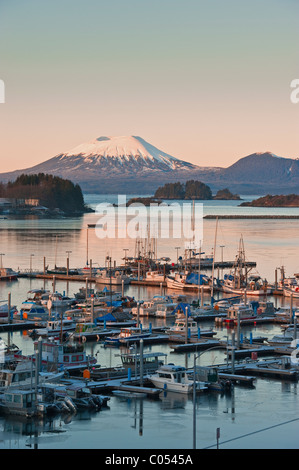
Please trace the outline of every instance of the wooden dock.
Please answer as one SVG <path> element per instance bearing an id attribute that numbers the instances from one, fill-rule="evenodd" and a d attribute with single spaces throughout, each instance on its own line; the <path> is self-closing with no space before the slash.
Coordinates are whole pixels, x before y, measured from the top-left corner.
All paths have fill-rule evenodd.
<path id="1" fill-rule="evenodd" d="M 138 338 L 132 338 L 134 339 L 128 338 L 123 338 L 119 339 L 120 346 L 121 345 L 128 345 L 141 342 L 140 341 L 140 339 L 142 339 L 144 344 L 159 344 L 164 343 L 169 341 L 168 336 L 167 334 L 163 334 L 157 335 L 159 334 L 154 334 L 148 337 Z"/>
<path id="2" fill-rule="evenodd" d="M 235 358 L 247 357 L 251 357 L 254 353 L 258 355 L 259 357 L 264 356 L 270 356 L 275 355 L 275 348 L 270 346 L 262 345 L 258 347 L 242 348 L 237 350 L 235 346 L 234 354 Z M 230 358 L 232 356 L 231 345 L 229 345 L 227 353 Z"/>
<path id="3" fill-rule="evenodd" d="M 256 381 L 256 377 L 253 376 L 241 375 L 230 373 L 219 372 L 218 377 L 219 375 L 219 379 L 228 380 L 229 380 L 234 383 L 241 385 L 246 385 L 252 387 L 254 386 L 254 382 Z"/>
<path id="4" fill-rule="evenodd" d="M 299 375 L 299 370 L 291 367 L 284 367 L 281 360 L 274 360 L 270 361 L 263 361 L 248 363 L 239 364 L 235 365 L 235 370 L 240 374 L 251 374 L 257 376 L 287 380 L 297 380 Z"/>
<path id="5" fill-rule="evenodd" d="M 195 342 L 182 344 L 170 344 L 170 348 L 175 352 L 179 352 L 198 351 L 205 350 L 211 348 L 219 348 L 219 349 L 223 348 L 223 347 L 220 342 L 220 341 L 212 339 L 208 339 L 204 340 L 199 340 Z"/>
<path id="6" fill-rule="evenodd" d="M 160 389 L 147 387 L 135 385 L 122 384 L 120 385 L 114 385 L 110 386 L 111 390 L 115 390 L 128 392 L 135 393 L 145 393 L 145 394 L 150 397 L 157 396 L 163 391 Z"/>

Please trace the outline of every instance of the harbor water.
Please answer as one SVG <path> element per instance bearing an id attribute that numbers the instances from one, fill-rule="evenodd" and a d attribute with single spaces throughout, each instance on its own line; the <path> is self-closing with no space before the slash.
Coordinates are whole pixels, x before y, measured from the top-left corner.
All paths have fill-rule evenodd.
<path id="1" fill-rule="evenodd" d="M 140 399 L 111 396 L 107 407 L 96 413 L 89 412 L 79 413 L 71 417 L 55 417 L 50 420 L 27 421 L 17 418 L 0 416 L 1 449 L 24 449 L 29 448 L 52 449 L 192 449 L 193 441 L 193 398 L 176 393 L 162 392 L 157 399 Z M 236 385 L 230 393 L 209 392 L 198 395 L 196 399 L 196 449 L 217 449 L 217 428 L 219 433 L 218 446 L 222 449 L 298 449 L 299 402 L 296 382 L 264 378 L 257 378 L 253 388 Z M 46 219 L 38 218 L 18 219 L 7 217 L 0 220 L 0 240 L 3 266 L 23 270 L 43 270 L 44 257 L 49 268 L 66 265 L 68 255 L 71 268 L 82 268 L 91 259 L 94 267 L 104 266 L 108 255 L 117 264 L 123 263 L 124 256 L 134 256 L 136 239 L 99 239 L 91 226 L 99 221 L 98 213 L 89 213 L 79 218 Z M 299 271 L 297 252 L 298 248 L 299 219 L 286 219 L 274 218 L 218 219 L 215 260 L 234 261 L 240 237 L 243 236 L 247 260 L 257 262 L 256 271 L 270 282 L 274 282 L 275 270 L 283 266 L 288 277 Z M 203 215 L 290 215 L 299 216 L 299 209 L 266 209 L 239 207 L 239 201 L 204 201 Z M 12 304 L 19 308 L 30 289 L 43 287 L 52 290 L 52 280 L 21 278 L 16 281 L 0 283 L 0 300 L 5 301 L 11 292 Z M 100 364 L 107 367 L 120 365 L 119 347 L 105 347 L 101 342 L 89 343 L 85 345 L 87 352 L 94 354 Z M 194 353 L 174 353 L 167 343 L 144 346 L 145 352 L 153 351 L 166 353 L 168 363 L 193 367 Z M 175 264 L 178 252 L 182 256 L 184 247 L 184 239 L 159 239 L 157 243 L 157 257 L 169 257 Z M 25 331 L 1 332 L 1 337 L 14 343 L 26 354 L 33 354 L 33 341 Z M 242 327 L 243 336 L 262 336 L 270 338 L 281 333 L 280 324 L 268 324 Z M 203 219 L 203 231 L 202 250 L 209 256 L 214 246 L 216 218 Z M 160 293 L 161 288 L 127 285 L 124 293 L 138 300 L 147 300 Z M 197 360 L 199 365 L 225 364 L 228 360 L 224 350 L 212 350 L 200 355 Z M 56 280 L 56 290 L 71 297 L 84 285 L 79 282 L 70 282 Z M 103 201 L 116 202 L 116 196 L 86 195 L 86 202 L 94 208 Z M 231 339 L 232 330 L 225 327 L 215 327 L 214 322 L 206 322 L 201 326 L 214 328 L 218 338 Z M 279 296 L 269 298 L 277 307 L 288 304 L 289 300 Z M 153 325 L 170 325 L 172 320 L 152 319 Z M 294 298 L 294 308 L 299 307 L 299 301 Z M 197 294 L 188 294 L 191 301 Z M 204 301 L 210 301 L 207 294 Z M 146 327 L 148 321 L 142 319 Z"/>

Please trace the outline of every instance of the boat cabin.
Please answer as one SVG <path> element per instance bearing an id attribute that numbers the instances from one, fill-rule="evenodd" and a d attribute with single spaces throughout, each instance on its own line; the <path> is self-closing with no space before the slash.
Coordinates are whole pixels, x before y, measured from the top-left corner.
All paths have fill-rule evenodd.
<path id="1" fill-rule="evenodd" d="M 85 346 L 80 343 L 69 343 L 65 344 L 55 340 L 53 341 L 46 341 L 42 342 L 42 361 L 46 363 L 50 363 L 54 364 L 59 367 L 63 366 L 64 368 L 68 369 L 72 369 L 76 368 L 85 367 L 96 363 L 96 359 L 92 357 L 87 357 L 83 347 Z"/>
<path id="2" fill-rule="evenodd" d="M 160 367 L 163 365 L 163 360 L 162 362 L 161 357 L 167 357 L 168 354 L 156 352 L 158 353 L 152 352 L 154 353 L 143 353 L 142 358 L 143 356 L 143 369 L 144 373 L 156 371 Z M 122 365 L 127 372 L 129 368 L 137 373 L 140 373 L 141 358 L 140 354 L 135 354 L 133 351 L 132 353 L 122 354 L 120 355 L 122 363 Z"/>
<path id="3" fill-rule="evenodd" d="M 31 361 L 25 361 L 27 362 L 20 363 L 15 367 L 11 368 L 7 368 L 0 370 L 0 387 L 8 387 L 12 386 L 29 384 L 30 382 L 35 380 L 35 368 L 32 367 Z"/>
<path id="4" fill-rule="evenodd" d="M 242 320 L 246 320 L 253 319 L 257 317 L 257 315 L 253 309 L 251 304 L 234 304 L 229 309 L 228 308 L 226 321 L 238 321 L 238 319 Z"/>
<path id="5" fill-rule="evenodd" d="M 157 375 L 159 379 L 163 379 L 163 382 L 166 384 L 170 383 L 177 384 L 191 384 L 192 382 L 186 368 L 181 366 L 177 366 L 170 364 L 166 365 L 162 365 L 157 371 Z"/>
<path id="6" fill-rule="evenodd" d="M 142 329 L 138 327 L 127 327 L 125 328 L 121 328 L 121 330 L 119 334 L 119 338 L 129 338 L 132 336 L 138 335 L 142 334 Z"/>
<path id="7" fill-rule="evenodd" d="M 6 414 L 20 415 L 28 417 L 34 416 L 36 413 L 35 402 L 36 404 L 36 393 L 31 390 L 13 389 L 15 390 L 10 390 L 4 393 L 3 399 L 1 403 L 1 407 Z"/>

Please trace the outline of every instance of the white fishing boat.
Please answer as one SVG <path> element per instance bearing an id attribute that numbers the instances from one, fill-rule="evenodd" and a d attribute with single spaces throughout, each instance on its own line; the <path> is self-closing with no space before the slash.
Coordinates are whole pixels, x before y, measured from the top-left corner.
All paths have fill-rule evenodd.
<path id="1" fill-rule="evenodd" d="M 99 270 L 99 268 L 86 265 L 82 268 L 80 268 L 77 270 L 79 275 L 86 277 L 92 276 L 92 277 L 97 275 Z"/>
<path id="2" fill-rule="evenodd" d="M 155 316 L 155 317 L 160 318 L 165 318 L 163 319 L 175 317 L 175 310 L 177 305 L 173 303 L 164 303 L 162 304 L 158 304 L 156 309 Z"/>
<path id="3" fill-rule="evenodd" d="M 126 285 L 130 283 L 130 277 L 118 271 L 112 272 L 114 273 L 110 273 L 106 270 L 102 270 L 104 271 L 98 271 L 98 273 L 95 280 L 96 284 L 115 285 L 121 286 L 123 282 Z"/>
<path id="4" fill-rule="evenodd" d="M 142 302 L 139 306 L 133 307 L 131 311 L 132 315 L 136 316 L 139 314 L 140 317 L 143 317 L 156 316 L 156 313 L 158 305 L 160 305 L 170 303 L 169 298 L 165 296 L 161 296 L 157 295 L 152 298 L 152 299 Z"/>
<path id="5" fill-rule="evenodd" d="M 287 297 L 299 298 L 299 286 L 297 278 L 291 278 L 287 280 L 289 281 L 288 283 L 286 279 L 283 286 L 283 294 L 286 298 Z"/>
<path id="6" fill-rule="evenodd" d="M 131 313 L 136 316 L 138 315 L 141 317 L 145 317 L 152 316 L 155 314 L 157 306 L 156 302 L 153 300 L 148 300 L 150 301 L 145 301 L 140 304 L 139 306 L 133 307 Z"/>
<path id="7" fill-rule="evenodd" d="M 219 281 L 217 288 L 224 293 L 252 296 L 265 296 L 271 294 L 273 289 L 270 285 L 269 287 L 267 280 L 263 280 L 258 274 L 249 276 L 248 275 L 251 269 L 246 260 L 243 238 L 242 235 L 239 242 L 239 246 L 234 265 L 229 274 L 225 274 L 223 281 Z"/>
<path id="8" fill-rule="evenodd" d="M 251 304 L 238 303 L 233 305 L 228 309 L 227 314 L 223 321 L 227 323 L 237 324 L 239 320 L 244 322 L 253 321 L 258 318 L 257 312 L 254 310 Z"/>
<path id="9" fill-rule="evenodd" d="M 165 274 L 160 271 L 149 271 L 147 272 L 144 280 L 148 283 L 152 283 L 150 282 L 157 283 L 161 283 L 165 281 Z"/>
<path id="10" fill-rule="evenodd" d="M 8 364 L 7 366 L 0 370 L 0 388 L 2 391 L 8 387 L 19 387 L 34 384 L 35 380 L 35 367 L 32 367 L 32 361 L 26 360 L 21 361 L 16 363 L 18 364 L 12 363 Z M 59 380 L 65 374 L 62 372 L 39 372 L 39 376 L 38 383 L 40 384 L 50 382 L 55 382 Z"/>
<path id="11" fill-rule="evenodd" d="M 224 281 L 220 284 L 220 288 L 223 292 L 231 294 L 235 294 L 251 296 L 263 296 L 270 295 L 273 290 L 268 284 L 266 280 L 262 280 L 260 276 L 253 276 L 249 277 L 247 282 L 243 275 L 236 275 L 230 274 L 224 276 Z"/>
<path id="12" fill-rule="evenodd" d="M 167 365 L 162 365 L 157 371 L 157 372 L 148 376 L 150 380 L 156 388 L 166 391 L 188 394 L 193 392 L 194 383 L 193 376 L 192 372 L 188 372 L 185 367 L 177 366 L 171 364 Z M 201 392 L 207 389 L 207 387 L 204 382 L 195 381 L 196 392 Z"/>
<path id="13" fill-rule="evenodd" d="M 166 277 L 167 288 L 171 289 L 191 291 L 197 291 L 202 288 L 204 291 L 210 291 L 210 285 L 208 276 L 199 275 L 195 273 L 183 272 L 176 272 Z M 199 278 L 200 280 L 200 286 L 199 283 Z"/>
<path id="14" fill-rule="evenodd" d="M 207 336 L 212 336 L 215 334 L 212 328 L 204 329 L 199 328 L 199 324 L 195 321 L 190 317 L 189 317 L 186 325 L 186 318 L 180 318 L 180 317 L 175 320 L 175 324 L 171 327 L 166 330 L 165 333 L 171 336 L 172 335 L 184 335 L 188 334 L 188 336 L 197 336 L 197 337 L 202 335 Z"/>
<path id="15" fill-rule="evenodd" d="M 141 329 L 143 328 L 137 327 L 128 327 L 124 328 L 121 328 L 121 330 L 119 334 L 112 336 L 107 337 L 105 341 L 105 344 L 110 345 L 114 345 L 118 346 L 122 343 L 131 342 L 137 342 L 144 338 L 148 338 L 152 333 L 149 331 L 145 331 Z"/>
<path id="16" fill-rule="evenodd" d="M 47 321 L 46 326 L 43 328 L 37 328 L 33 330 L 30 330 L 30 335 L 33 336 L 41 336 L 43 337 L 58 336 L 61 334 L 74 332 L 76 328 L 76 324 L 73 320 L 63 319 L 61 320 L 51 320 Z"/>
<path id="17" fill-rule="evenodd" d="M 72 299 L 57 292 L 49 294 L 50 293 L 42 294 L 41 299 L 41 305 L 46 306 L 52 305 L 51 306 L 51 308 L 63 308 L 68 307 L 74 303 L 75 303 L 75 299 L 74 298 Z"/>

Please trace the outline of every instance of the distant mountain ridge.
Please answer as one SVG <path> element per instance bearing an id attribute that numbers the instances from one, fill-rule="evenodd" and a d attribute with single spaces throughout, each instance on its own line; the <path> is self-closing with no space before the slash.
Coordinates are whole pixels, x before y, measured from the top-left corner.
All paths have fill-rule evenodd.
<path id="1" fill-rule="evenodd" d="M 102 136 L 82 144 L 66 152 L 59 154 L 44 162 L 29 168 L 0 174 L 0 182 L 12 181 L 22 173 L 28 174 L 45 173 L 68 179 L 79 184 L 84 192 L 138 194 L 154 194 L 158 187 L 167 183 L 179 182 L 183 183 L 188 180 L 195 179 L 209 185 L 214 192 L 225 187 L 239 194 L 249 194 L 264 195 L 269 193 L 274 194 L 286 194 L 299 191 L 299 159 L 279 157 L 271 152 L 256 153 L 243 157 L 227 168 L 199 166 L 172 156 L 160 150 L 140 137 L 136 136 Z"/>

